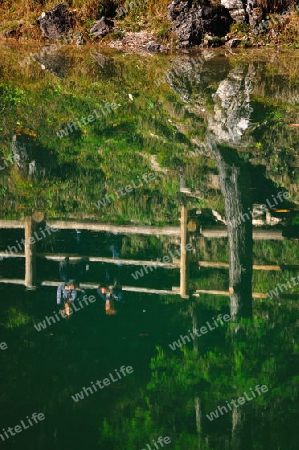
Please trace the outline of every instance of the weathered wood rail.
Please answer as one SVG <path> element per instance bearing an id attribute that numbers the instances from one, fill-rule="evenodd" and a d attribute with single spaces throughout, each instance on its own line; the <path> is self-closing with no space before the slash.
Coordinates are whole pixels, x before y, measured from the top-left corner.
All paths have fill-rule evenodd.
<path id="1" fill-rule="evenodd" d="M 75 255 L 63 253 L 62 254 L 40 253 L 37 252 L 35 257 L 58 262 L 63 260 L 68 256 L 70 261 L 78 261 L 84 258 L 88 259 L 91 262 L 95 262 L 127 265 L 140 266 L 144 265 L 152 267 L 160 267 L 170 269 L 175 269 L 180 267 L 180 262 L 177 260 L 175 260 L 171 263 L 166 263 L 157 261 L 149 260 L 136 260 L 116 258 L 102 257 L 82 255 L 78 256 L 77 254 L 73 254 Z M 6 253 L 0 251 L 0 257 L 7 258 L 24 258 L 26 257 L 24 253 L 19 253 L 7 255 Z"/>
<path id="2" fill-rule="evenodd" d="M 168 263 L 155 261 L 120 259 L 72 254 L 37 253 L 35 243 L 25 246 L 24 253 L 10 253 L 0 252 L 0 258 L 25 258 L 25 280 L 0 278 L 0 283 L 10 283 L 24 285 L 30 289 L 34 289 L 36 285 L 36 259 L 41 258 L 53 261 L 61 261 L 67 256 L 74 261 L 86 258 L 91 262 L 97 262 L 137 266 L 158 267 L 168 269 L 180 269 L 180 286 L 171 290 L 163 289 L 152 289 L 127 286 L 122 288 L 127 291 L 157 294 L 164 294 L 179 295 L 183 298 L 189 298 L 189 288 L 188 271 L 190 252 L 185 251 L 190 236 L 187 225 L 188 219 L 188 209 L 183 205 L 181 213 L 181 222 L 179 227 L 173 226 L 158 227 L 154 226 L 145 226 L 125 225 L 117 226 L 106 224 L 73 221 L 51 220 L 47 221 L 47 225 L 62 230 L 75 230 L 104 231 L 116 234 L 127 234 L 160 235 L 180 237 L 181 247 L 181 257 Z M 31 217 L 27 217 L 23 220 L 0 220 L 0 229 L 24 229 L 26 243 L 33 236 L 37 225 Z M 227 230 L 225 226 L 214 226 L 200 228 L 200 236 L 207 238 L 218 238 L 227 237 Z M 253 240 L 265 239 L 283 240 L 282 230 L 253 230 Z M 253 270 L 267 270 L 280 271 L 286 269 L 298 269 L 299 266 L 253 265 Z M 230 264 L 221 262 L 199 261 L 198 264 L 202 267 L 210 267 L 224 269 L 228 269 Z M 197 290 L 194 295 L 202 293 L 217 295 L 229 295 L 229 291 L 207 290 Z M 57 286 L 60 282 L 41 281 L 41 286 Z M 267 294 L 254 293 L 252 297 L 261 298 L 266 298 Z M 87 288 L 95 288 L 96 284 L 89 283 L 80 285 Z"/>
<path id="3" fill-rule="evenodd" d="M 180 227 L 176 226 L 164 226 L 166 227 L 148 226 L 123 225 L 117 226 L 108 224 L 94 223 L 73 221 L 47 220 L 47 226 L 54 227 L 60 230 L 78 230 L 76 229 L 92 231 L 104 231 L 116 234 L 132 234 L 155 235 L 180 236 Z M 24 221 L 18 220 L 0 220 L 0 228 L 21 229 L 25 228 Z"/>
<path id="4" fill-rule="evenodd" d="M 49 220 L 46 224 L 61 230 L 76 230 L 76 229 L 92 231 L 103 231 L 110 232 L 114 234 L 137 234 L 150 235 L 181 236 L 181 227 L 171 226 L 160 227 L 152 226 L 145 226 L 125 225 L 117 226 L 106 224 L 97 224 L 85 222 L 59 221 L 60 220 Z M 253 240 L 282 240 L 287 239 L 282 234 L 282 230 L 256 229 L 253 232 Z M 201 227 L 200 233 L 203 238 L 220 238 L 227 237 L 227 230 L 226 226 L 217 226 Z M 0 220 L 0 228 L 19 229 L 25 229 L 24 221 L 18 220 Z"/>
<path id="5" fill-rule="evenodd" d="M 288 269 L 288 270 L 292 269 L 294 270 L 299 269 L 299 265 L 295 266 L 287 265 L 282 266 L 278 265 L 259 265 L 253 264 L 252 266 L 253 270 L 275 271 L 280 271 Z M 201 267 L 211 268 L 228 269 L 229 269 L 229 263 L 220 262 L 214 261 L 198 261 L 198 265 Z"/>
<path id="6" fill-rule="evenodd" d="M 187 225 L 187 209 L 184 214 L 184 220 L 180 227 L 160 227 L 138 226 L 116 226 L 105 224 L 97 224 L 77 222 L 59 221 L 47 221 L 47 225 L 60 229 L 67 229 L 97 231 L 105 231 L 113 233 L 155 235 L 178 236 L 185 232 L 183 244 L 181 244 L 181 255 L 186 255 L 185 246 L 187 233 L 186 229 Z M 25 278 L 24 282 L 18 279 L 13 280 L 3 279 L 0 278 L 0 282 L 7 283 L 23 284 L 29 289 L 34 289 L 36 285 L 36 262 L 37 258 L 42 258 L 54 261 L 62 261 L 67 255 L 71 260 L 79 260 L 85 256 L 81 255 L 36 253 L 36 243 L 25 246 L 24 253 L 12 253 L 0 252 L 0 256 L 4 258 L 25 258 Z M 105 263 L 155 267 L 170 269 L 180 268 L 181 278 L 181 284 L 183 284 L 184 296 L 186 299 L 188 282 L 187 277 L 186 260 L 183 256 L 183 262 L 176 260 L 168 263 L 156 261 L 135 260 L 90 256 L 86 256 L 90 262 L 101 262 Z M 31 217 L 26 217 L 24 221 L 10 221 L 4 220 L 0 221 L 0 228 L 19 229 L 24 229 L 25 233 L 25 242 L 30 242 L 29 239 L 34 237 L 34 233 L 36 229 L 36 224 Z M 125 290 L 140 292 L 167 294 L 172 294 L 172 291 L 141 288 L 127 287 Z M 42 281 L 41 285 L 50 285 L 44 283 L 51 283 Z"/>
<path id="7" fill-rule="evenodd" d="M 177 290 L 158 289 L 154 289 L 143 287 L 125 286 L 121 286 L 124 291 L 140 293 L 154 294 L 163 295 L 180 295 L 180 291 L 178 287 Z M 1 283 L 21 285 L 25 286 L 25 279 L 8 279 L 2 278 L 0 281 Z M 57 287 L 61 285 L 61 281 L 49 281 L 45 280 L 40 282 L 40 286 L 53 287 Z M 99 283 L 80 283 L 80 287 L 87 289 L 95 289 L 99 287 Z"/>

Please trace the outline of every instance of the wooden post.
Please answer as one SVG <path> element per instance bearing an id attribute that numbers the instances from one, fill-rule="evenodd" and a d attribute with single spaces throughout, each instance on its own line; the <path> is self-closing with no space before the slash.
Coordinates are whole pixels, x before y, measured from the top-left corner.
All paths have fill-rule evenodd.
<path id="1" fill-rule="evenodd" d="M 35 289 L 36 277 L 36 247 L 35 240 L 33 236 L 35 229 L 35 223 L 30 215 L 29 217 L 25 217 L 25 250 L 24 248 L 25 254 L 25 284 L 26 288 L 31 289 Z"/>
<path id="2" fill-rule="evenodd" d="M 180 294 L 182 298 L 189 298 L 189 295 L 187 295 L 188 287 L 188 270 L 187 265 L 188 257 L 188 253 L 186 249 L 187 241 L 187 216 L 188 212 L 187 207 L 183 205 L 181 213 L 181 247 L 180 270 Z"/>

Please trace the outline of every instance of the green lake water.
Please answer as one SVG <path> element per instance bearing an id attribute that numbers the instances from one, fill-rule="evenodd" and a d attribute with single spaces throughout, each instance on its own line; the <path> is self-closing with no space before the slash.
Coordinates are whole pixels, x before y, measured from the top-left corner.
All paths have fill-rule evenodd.
<path id="1" fill-rule="evenodd" d="M 174 56 L 132 55 L 86 47 L 78 49 L 23 49 L 9 44 L 0 46 L 0 198 L 0 400 L 1 404 L 0 443 L 3 449 L 153 450 L 162 448 L 180 450 L 298 450 L 299 330 L 298 288 L 299 278 L 299 197 L 298 193 L 299 143 L 299 52 L 278 53 L 264 49 L 233 54 L 213 50 Z M 89 269 L 81 280 L 88 296 L 95 295 L 96 301 L 81 308 L 66 319 L 60 318 L 56 301 L 57 286 L 60 282 L 58 260 L 67 256 L 89 258 Z M 25 271 L 23 218 L 33 217 L 36 223 L 36 274 L 31 287 L 23 281 L 31 269 Z M 106 314 L 105 303 L 94 289 L 109 277 L 118 277 L 123 287 L 123 301 L 116 306 L 117 314 Z M 192 247 L 184 261 L 181 245 L 184 210 L 188 210 L 186 242 Z M 33 412 L 44 414 L 45 418 L 29 426 Z M 10 430 L 22 422 L 29 428 L 11 434 Z M 123 261 L 111 260 L 111 244 Z M 39 324 L 51 316 L 55 318 L 38 331 Z M 159 260 L 167 266 L 146 266 Z M 59 230 L 45 232 L 47 224 Z M 171 348 L 180 338 L 180 347 Z M 187 286 L 183 293 L 185 271 Z"/>

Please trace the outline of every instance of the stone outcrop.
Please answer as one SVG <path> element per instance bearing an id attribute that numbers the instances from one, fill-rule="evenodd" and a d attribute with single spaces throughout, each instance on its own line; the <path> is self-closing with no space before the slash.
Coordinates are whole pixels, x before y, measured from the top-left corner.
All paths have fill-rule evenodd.
<path id="1" fill-rule="evenodd" d="M 232 18 L 236 23 L 244 23 L 246 20 L 246 11 L 244 7 L 244 2 L 241 0 L 221 0 L 221 5 L 222 5 L 228 10 L 230 15 Z"/>
<path id="2" fill-rule="evenodd" d="M 233 21 L 228 11 L 225 7 L 221 6 L 214 7 L 210 6 L 201 6 L 199 3 L 195 4 L 191 1 L 187 1 L 173 0 L 168 9 L 169 16 L 173 22 L 173 31 L 177 34 L 181 47 L 187 47 L 200 44 L 204 35 L 207 33 L 221 37 L 225 36 L 229 31 L 230 26 Z"/>
<path id="3" fill-rule="evenodd" d="M 114 24 L 114 22 L 108 19 L 107 20 L 104 16 L 90 29 L 90 33 L 96 38 L 102 38 L 108 34 L 113 28 Z"/>
<path id="4" fill-rule="evenodd" d="M 263 17 L 263 13 L 261 8 L 259 7 L 258 7 L 250 10 L 249 17 L 249 23 L 251 27 L 257 27 L 262 21 Z"/>
<path id="5" fill-rule="evenodd" d="M 173 23 L 172 30 L 177 34 L 180 46 L 185 47 L 202 44 L 205 46 L 213 46 L 217 45 L 215 37 L 222 38 L 229 32 L 232 23 L 237 23 L 241 24 L 246 23 L 253 27 L 257 27 L 261 22 L 263 18 L 263 12 L 262 8 L 258 6 L 258 0 L 222 0 L 218 3 L 207 0 L 206 1 L 178 0 L 173 0 L 168 9 L 169 16 Z"/>
<path id="6" fill-rule="evenodd" d="M 262 19 L 262 8 L 258 7 L 257 0 L 221 0 L 221 4 L 228 10 L 231 17 L 237 23 L 248 23 L 252 26 L 258 25 Z"/>
<path id="7" fill-rule="evenodd" d="M 43 12 L 36 22 L 40 25 L 41 32 L 42 30 L 43 37 L 54 40 L 58 39 L 70 31 L 71 27 L 71 16 L 64 4 L 60 3 L 51 10 L 47 12 Z"/>

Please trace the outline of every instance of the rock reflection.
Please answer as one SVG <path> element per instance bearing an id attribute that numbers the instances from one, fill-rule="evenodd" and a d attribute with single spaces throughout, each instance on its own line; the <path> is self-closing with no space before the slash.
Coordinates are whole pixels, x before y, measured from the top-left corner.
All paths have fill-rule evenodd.
<path id="1" fill-rule="evenodd" d="M 239 143 L 244 146 L 249 144 L 250 140 L 240 143 L 243 136 L 250 125 L 250 119 L 253 109 L 250 104 L 252 94 L 254 86 L 252 82 L 255 76 L 255 72 L 253 64 L 246 67 L 238 66 L 229 72 L 225 80 L 220 83 L 216 92 L 213 98 L 215 103 L 214 110 L 214 115 L 208 118 L 209 125 L 209 129 L 215 136 L 219 142 L 235 143 Z"/>
<path id="2" fill-rule="evenodd" d="M 56 166 L 56 159 L 51 152 L 40 144 L 32 137 L 23 133 L 14 135 L 12 141 L 12 151 L 14 156 L 14 160 L 20 174 L 26 178 L 28 177 L 37 178 L 42 178 L 51 174 L 51 170 Z"/>
<path id="3" fill-rule="evenodd" d="M 57 51 L 58 52 L 53 52 L 49 53 L 40 51 L 41 52 L 34 56 L 35 61 L 39 64 L 42 69 L 50 72 L 58 78 L 62 79 L 66 77 L 69 71 L 74 65 L 74 60 L 70 56 Z"/>

